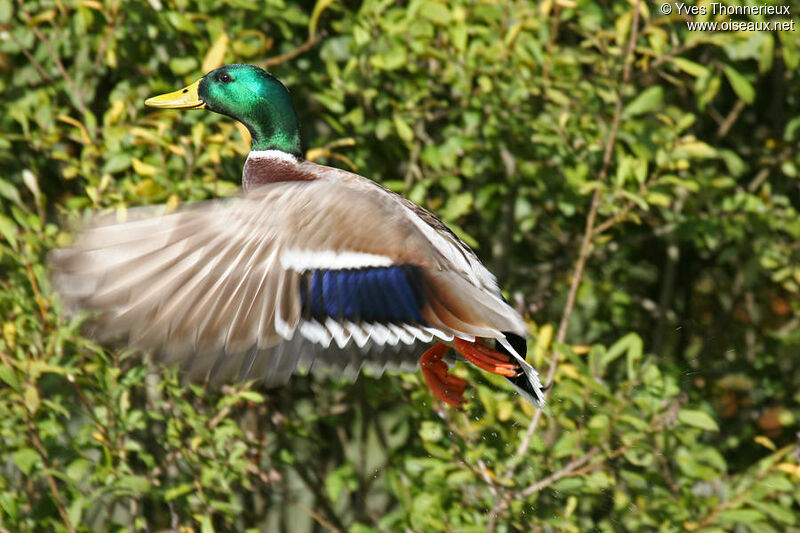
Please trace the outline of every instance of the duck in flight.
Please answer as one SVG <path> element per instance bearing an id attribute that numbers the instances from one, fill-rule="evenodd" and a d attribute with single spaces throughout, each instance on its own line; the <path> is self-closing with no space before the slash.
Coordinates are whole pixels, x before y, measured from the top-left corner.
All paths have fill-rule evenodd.
<path id="1" fill-rule="evenodd" d="M 539 406 L 545 402 L 537 372 L 526 362 L 526 324 L 503 298 L 494 277 L 466 244 L 431 213 L 363 176 L 304 160 L 298 119 L 287 87 L 263 69 L 250 65 L 229 65 L 216 69 L 182 90 L 148 99 L 145 104 L 154 108 L 203 109 L 226 115 L 243 123 L 251 133 L 252 147 L 242 170 L 242 193 L 236 198 L 196 203 L 175 211 L 149 207 L 129 209 L 124 220 L 115 215 L 95 216 L 70 247 L 51 253 L 54 285 L 69 308 L 97 311 L 91 332 L 100 339 L 125 338 L 132 347 L 156 352 L 164 362 L 181 364 L 192 379 L 227 380 L 262 379 L 270 386 L 285 383 L 294 372 L 322 366 L 354 377 L 365 364 L 378 370 L 418 363 L 435 397 L 457 408 L 463 404 L 466 381 L 449 374 L 445 359 L 452 350 L 479 368 L 506 377 L 519 392 Z"/>

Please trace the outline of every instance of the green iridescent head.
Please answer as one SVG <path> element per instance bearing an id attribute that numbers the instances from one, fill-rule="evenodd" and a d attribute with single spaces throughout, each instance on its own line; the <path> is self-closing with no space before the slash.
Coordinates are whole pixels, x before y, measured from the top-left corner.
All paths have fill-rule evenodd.
<path id="1" fill-rule="evenodd" d="M 299 122 L 288 89 L 276 78 L 261 68 L 252 65 L 234 64 L 224 66 L 210 72 L 194 83 L 181 90 L 147 99 L 145 104 L 152 107 L 194 109 L 207 109 L 233 118 L 243 123 L 252 135 L 252 150 L 278 150 L 298 156 L 302 156 Z"/>

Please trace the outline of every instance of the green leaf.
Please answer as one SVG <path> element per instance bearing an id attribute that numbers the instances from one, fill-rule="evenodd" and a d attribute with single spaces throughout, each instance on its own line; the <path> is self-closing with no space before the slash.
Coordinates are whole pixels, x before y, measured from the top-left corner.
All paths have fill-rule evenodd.
<path id="1" fill-rule="evenodd" d="M 215 533 L 215 529 L 210 515 L 203 515 L 198 518 L 201 526 L 201 533 Z"/>
<path id="2" fill-rule="evenodd" d="M 606 430 L 609 426 L 610 420 L 608 415 L 600 413 L 596 415 L 591 418 L 588 424 L 588 428 L 595 430 L 602 431 Z"/>
<path id="3" fill-rule="evenodd" d="M 472 205 L 473 201 L 472 193 L 468 192 L 465 192 L 452 196 L 448 199 L 447 203 L 440 213 L 443 219 L 450 221 L 455 220 L 464 215 L 469 211 Z"/>
<path id="4" fill-rule="evenodd" d="M 775 40 L 776 38 L 769 34 L 765 33 L 762 41 L 762 45 L 760 50 L 758 62 L 759 68 L 759 73 L 763 74 L 769 71 L 773 66 L 775 55 Z"/>
<path id="5" fill-rule="evenodd" d="M 19 206 L 23 205 L 18 189 L 10 183 L 0 178 L 0 196 L 4 197 L 10 200 Z"/>
<path id="6" fill-rule="evenodd" d="M 151 485 L 149 481 L 145 477 L 133 475 L 123 475 L 115 482 L 115 488 L 120 489 L 125 492 L 129 492 L 135 494 L 144 494 L 150 491 Z"/>
<path id="7" fill-rule="evenodd" d="M 781 42 L 781 50 L 782 56 L 787 68 L 790 70 L 794 70 L 800 67 L 800 52 L 796 40 L 796 32 L 786 32 L 778 31 L 777 36 Z"/>
<path id="8" fill-rule="evenodd" d="M 192 56 L 188 56 L 186 57 L 180 57 L 172 58 L 169 62 L 170 70 L 177 75 L 185 75 L 197 69 L 199 66 L 198 60 Z"/>
<path id="9" fill-rule="evenodd" d="M 791 492 L 797 487 L 789 481 L 785 475 L 772 475 L 762 479 L 759 483 L 759 485 L 769 492 L 777 491 L 780 492 Z"/>
<path id="10" fill-rule="evenodd" d="M 325 479 L 325 488 L 329 497 L 332 502 L 337 502 L 343 490 L 350 490 L 354 488 L 356 483 L 354 467 L 351 463 L 347 463 L 332 471 Z"/>
<path id="11" fill-rule="evenodd" d="M 553 102 L 559 105 L 564 106 L 570 106 L 570 100 L 563 92 L 553 88 L 547 88 L 545 91 L 545 95 Z"/>
<path id="12" fill-rule="evenodd" d="M 678 413 L 678 420 L 687 425 L 710 431 L 719 431 L 719 428 L 716 422 L 713 418 L 703 411 L 687 409 L 681 409 Z"/>
<path id="13" fill-rule="evenodd" d="M 642 342 L 641 337 L 634 333 L 629 333 L 618 340 L 609 348 L 602 357 L 600 363 L 602 367 L 606 367 L 619 357 L 624 354 L 632 350 L 636 351 L 640 355 L 642 351 Z"/>
<path id="14" fill-rule="evenodd" d="M 295 456 L 287 449 L 281 449 L 279 453 L 279 458 L 280 456 L 281 461 L 287 464 L 293 464 L 296 460 Z"/>
<path id="15" fill-rule="evenodd" d="M 629 118 L 652 111 L 662 104 L 664 92 L 662 86 L 654 86 L 645 90 L 624 107 L 622 117 Z"/>
<path id="16" fill-rule="evenodd" d="M 312 12 L 309 22 L 308 30 L 309 34 L 313 36 L 317 33 L 317 27 L 319 19 L 323 12 L 337 0 L 317 0 Z"/>
<path id="17" fill-rule="evenodd" d="M 0 379 L 9 386 L 16 391 L 20 391 L 20 382 L 16 373 L 14 369 L 4 364 L 0 365 Z"/>
<path id="18" fill-rule="evenodd" d="M 238 393 L 239 397 L 250 402 L 257 403 L 262 403 L 266 400 L 263 395 L 255 391 L 244 390 Z"/>
<path id="19" fill-rule="evenodd" d="M 32 449 L 22 449 L 14 452 L 13 457 L 14 462 L 23 474 L 27 476 L 30 475 L 34 466 L 42 462 L 38 453 Z"/>
<path id="20" fill-rule="evenodd" d="M 38 389 L 35 385 L 29 385 L 26 389 L 24 395 L 24 402 L 27 409 L 31 415 L 35 414 L 38 410 L 40 405 L 40 399 Z"/>
<path id="21" fill-rule="evenodd" d="M 0 215 L 0 235 L 8 241 L 12 248 L 16 249 L 18 245 L 17 242 L 17 227 L 15 223 L 9 218 L 1 214 Z"/>
<path id="22" fill-rule="evenodd" d="M 83 513 L 84 509 L 86 506 L 86 499 L 80 497 L 76 497 L 70 504 L 67 510 L 67 512 L 70 522 L 74 524 L 80 524 Z"/>
<path id="23" fill-rule="evenodd" d="M 395 114 L 393 118 L 394 122 L 395 128 L 400 138 L 407 143 L 411 143 L 414 139 L 414 133 L 411 127 L 403 119 L 399 114 Z"/>
<path id="24" fill-rule="evenodd" d="M 681 70 L 697 78 L 709 75 L 708 74 L 708 69 L 705 67 L 695 62 L 682 57 L 677 57 L 673 59 L 673 63 Z"/>
<path id="25" fill-rule="evenodd" d="M 65 471 L 66 476 L 73 481 L 80 481 L 93 464 L 85 458 L 77 458 L 68 465 Z"/>
<path id="26" fill-rule="evenodd" d="M 420 7 L 420 11 L 423 17 L 424 17 L 438 25 L 446 25 L 450 23 L 452 18 L 450 12 L 445 5 L 436 1 L 425 1 Z"/>
<path id="27" fill-rule="evenodd" d="M 750 524 L 764 520 L 764 515 L 759 511 L 747 509 L 734 509 L 722 511 L 717 519 L 720 523 L 727 524 Z"/>
<path id="28" fill-rule="evenodd" d="M 713 75 L 708 77 L 698 78 L 695 88 L 695 91 L 697 95 L 698 105 L 701 111 L 715 98 L 721 86 L 721 76 Z"/>
<path id="29" fill-rule="evenodd" d="M 423 421 L 421 427 L 419 434 L 422 439 L 428 441 L 439 441 L 443 437 L 443 433 L 442 429 L 441 424 L 431 421 Z"/>
<path id="30" fill-rule="evenodd" d="M 0 24 L 7 24 L 11 19 L 12 15 L 14 11 L 12 3 L 12 0 L 0 0 Z"/>
<path id="31" fill-rule="evenodd" d="M 341 101 L 340 101 L 335 98 L 325 94 L 320 93 L 315 95 L 316 100 L 324 106 L 333 113 L 340 114 L 344 113 L 345 108 Z"/>
<path id="32" fill-rule="evenodd" d="M 784 506 L 776 503 L 764 502 L 753 499 L 750 499 L 749 503 L 772 518 L 780 522 L 790 525 L 795 525 L 797 518 L 795 512 Z"/>
<path id="33" fill-rule="evenodd" d="M 691 141 L 680 145 L 676 151 L 676 155 L 685 155 L 688 157 L 698 159 L 703 159 L 712 158 L 717 156 L 717 152 L 715 148 L 704 142 L 700 141 Z"/>
<path id="34" fill-rule="evenodd" d="M 129 154 L 118 153 L 110 155 L 103 167 L 102 172 L 112 174 L 120 172 L 130 167 L 132 163 L 132 158 Z"/>
<path id="35" fill-rule="evenodd" d="M 193 34 L 197 34 L 199 31 L 199 26 L 193 22 L 186 16 L 179 12 L 170 10 L 166 15 L 168 20 L 175 28 L 183 32 Z"/>
<path id="36" fill-rule="evenodd" d="M 731 67 L 726 65 L 724 68 L 724 72 L 733 89 L 737 96 L 748 104 L 753 103 L 755 96 L 755 90 L 748 80 L 737 71 Z"/>
<path id="37" fill-rule="evenodd" d="M 19 517 L 19 508 L 14 494 L 10 491 L 6 491 L 4 492 L 0 492 L 0 509 L 5 512 L 7 521 L 11 524 L 15 524 Z"/>
<path id="38" fill-rule="evenodd" d="M 407 54 L 405 48 L 401 45 L 398 44 L 385 54 L 378 55 L 374 55 L 369 59 L 370 63 L 374 68 L 382 70 L 396 70 L 406 65 L 407 61 Z"/>
<path id="39" fill-rule="evenodd" d="M 193 492 L 195 489 L 194 485 L 187 483 L 183 483 L 172 487 L 165 491 L 164 496 L 165 501 L 171 501 L 177 499 L 186 494 Z"/>
<path id="40" fill-rule="evenodd" d="M 627 190 L 622 190 L 618 193 L 625 198 L 633 202 L 643 211 L 649 211 L 649 206 L 643 197 Z"/>
<path id="41" fill-rule="evenodd" d="M 647 192 L 645 198 L 648 204 L 655 205 L 668 208 L 671 204 L 672 198 L 668 195 L 655 191 Z"/>

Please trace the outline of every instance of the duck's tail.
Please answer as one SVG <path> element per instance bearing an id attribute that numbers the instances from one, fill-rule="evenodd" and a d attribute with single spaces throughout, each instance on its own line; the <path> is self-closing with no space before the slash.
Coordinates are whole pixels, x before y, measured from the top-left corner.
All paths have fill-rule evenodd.
<path id="1" fill-rule="evenodd" d="M 500 352 L 508 355 L 513 360 L 517 360 L 520 364 L 521 370 L 517 375 L 506 378 L 522 396 L 539 408 L 543 406 L 545 402 L 543 388 L 539 378 L 538 372 L 524 359 L 527 352 L 527 344 L 524 338 L 516 334 L 508 332 L 504 332 L 505 338 L 495 340 L 495 349 Z"/>

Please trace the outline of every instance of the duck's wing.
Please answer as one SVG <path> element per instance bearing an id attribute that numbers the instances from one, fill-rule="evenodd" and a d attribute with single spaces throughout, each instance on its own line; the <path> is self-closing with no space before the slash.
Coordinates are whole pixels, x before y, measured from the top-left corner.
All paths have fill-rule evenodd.
<path id="1" fill-rule="evenodd" d="M 415 362 L 425 344 L 436 337 L 445 340 L 476 337 L 503 338 L 503 331 L 524 332 L 524 322 L 496 291 L 478 281 L 464 254 L 401 201 L 379 188 L 356 182 L 317 180 L 263 185 L 237 198 L 200 203 L 174 213 L 152 217 L 152 209 L 130 210 L 125 221 L 114 215 L 96 218 L 70 248 L 54 251 L 51 258 L 54 285 L 69 308 L 96 310 L 100 316 L 93 324 L 93 335 L 105 339 L 124 337 L 135 347 L 154 350 L 166 359 L 184 364 L 192 375 L 216 378 L 264 377 L 270 384 L 285 381 L 296 369 L 324 365 L 354 375 L 366 361 L 378 368 Z"/>

